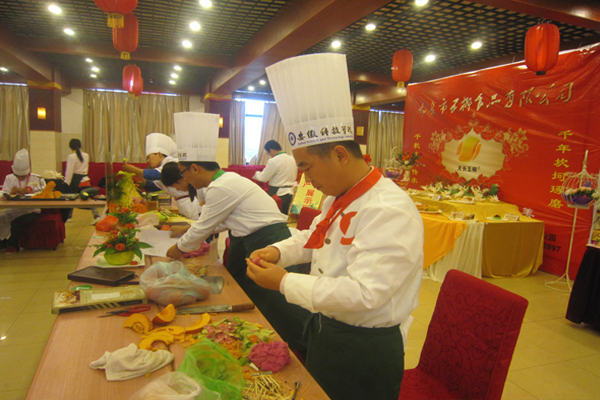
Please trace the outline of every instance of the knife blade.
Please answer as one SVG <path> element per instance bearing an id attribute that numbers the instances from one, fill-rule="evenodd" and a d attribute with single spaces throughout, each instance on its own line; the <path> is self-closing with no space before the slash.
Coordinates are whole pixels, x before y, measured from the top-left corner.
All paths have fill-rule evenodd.
<path id="1" fill-rule="evenodd" d="M 243 303 L 245 304 L 230 305 L 226 304 L 212 305 L 192 307 L 178 308 L 176 312 L 178 315 L 189 314 L 217 313 L 220 312 L 237 312 L 241 311 L 254 309 L 255 305 L 252 303 Z"/>

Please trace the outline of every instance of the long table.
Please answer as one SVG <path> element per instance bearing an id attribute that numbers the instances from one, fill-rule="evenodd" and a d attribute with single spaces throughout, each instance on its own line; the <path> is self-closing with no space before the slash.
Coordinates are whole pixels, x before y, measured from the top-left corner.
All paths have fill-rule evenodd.
<path id="1" fill-rule="evenodd" d="M 132 343 L 139 344 L 142 336 L 130 329 L 123 328 L 124 318 L 120 317 L 97 318 L 107 311 L 101 310 L 62 314 L 58 316 L 44 352 L 27 394 L 27 399 L 36 400 L 79 400 L 83 399 L 114 400 L 126 400 L 135 392 L 156 378 L 177 369 L 182 362 L 185 352 L 178 341 L 167 348 L 176 356 L 171 364 L 150 374 L 125 381 L 107 382 L 104 370 L 95 370 L 89 367 L 89 363 L 100 358 L 107 351 L 113 352 Z M 292 353 L 292 363 L 273 376 L 293 388 L 294 382 L 301 382 L 297 398 L 320 400 L 329 398 Z M 196 305 L 229 304 L 247 303 L 249 299 L 221 263 L 217 261 L 209 269 L 207 275 L 223 276 L 224 282 L 222 294 L 213 294 L 206 300 L 196 303 Z M 268 329 L 273 329 L 258 309 L 236 313 L 222 313 L 212 317 L 213 321 L 237 316 L 241 319 L 261 324 Z M 81 269 L 90 265 L 94 249 L 87 246 L 76 269 Z M 179 316 L 170 325 L 188 327 L 201 316 Z M 134 269 L 138 275 L 155 262 L 170 260 L 162 257 L 146 256 L 144 267 Z M 152 303 L 152 309 L 144 314 L 151 318 L 160 311 L 158 305 Z M 95 232 L 88 245 L 99 243 L 102 232 Z M 208 265 L 211 256 L 206 253 L 202 256 Z M 92 285 L 96 288 L 102 288 L 102 285 Z M 73 281 L 71 286 L 81 284 Z M 277 341 L 281 339 L 277 334 Z"/>
<path id="2" fill-rule="evenodd" d="M 72 208 L 102 208 L 106 207 L 106 200 L 95 200 L 91 199 L 87 200 L 78 199 L 74 200 L 54 200 L 50 199 L 46 200 L 4 200 L 0 199 L 0 209 L 11 208 L 38 208 L 49 209 Z"/>

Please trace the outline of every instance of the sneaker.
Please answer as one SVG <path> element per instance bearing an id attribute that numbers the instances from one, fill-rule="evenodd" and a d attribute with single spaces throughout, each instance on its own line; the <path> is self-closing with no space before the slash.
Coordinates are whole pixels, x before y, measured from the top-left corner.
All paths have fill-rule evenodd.
<path id="1" fill-rule="evenodd" d="M 5 254 L 12 254 L 17 252 L 17 249 L 16 248 L 12 246 L 8 246 L 6 249 Z"/>
<path id="2" fill-rule="evenodd" d="M 91 223 L 92 226 L 94 226 L 100 221 L 100 217 L 95 217 Z"/>

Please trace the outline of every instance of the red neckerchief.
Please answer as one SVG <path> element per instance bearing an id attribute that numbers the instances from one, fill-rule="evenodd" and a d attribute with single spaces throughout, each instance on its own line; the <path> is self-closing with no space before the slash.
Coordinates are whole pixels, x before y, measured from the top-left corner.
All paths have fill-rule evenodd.
<path id="1" fill-rule="evenodd" d="M 353 202 L 364 194 L 377 183 L 382 176 L 380 172 L 374 168 L 363 179 L 347 192 L 335 200 L 329 210 L 325 218 L 320 222 L 317 225 L 304 247 L 304 248 L 317 249 L 323 247 L 325 235 L 331 225 L 340 214 Z"/>

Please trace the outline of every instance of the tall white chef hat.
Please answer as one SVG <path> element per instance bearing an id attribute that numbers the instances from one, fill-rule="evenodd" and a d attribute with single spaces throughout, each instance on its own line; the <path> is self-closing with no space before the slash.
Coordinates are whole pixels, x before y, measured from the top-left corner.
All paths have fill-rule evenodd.
<path id="1" fill-rule="evenodd" d="M 268 78 L 292 149 L 335 141 L 354 140 L 354 123 L 353 119 L 346 56 L 342 54 L 326 53 L 320 53 L 295 57 L 284 60 L 266 68 Z"/>
<path id="2" fill-rule="evenodd" d="M 27 175 L 31 172 L 29 154 L 26 149 L 21 149 L 15 154 L 12 166 L 12 170 L 15 175 L 23 176 Z"/>
<path id="3" fill-rule="evenodd" d="M 168 136 L 164 134 L 160 133 L 152 133 L 146 136 L 146 156 L 150 154 L 157 153 L 161 153 L 168 156 L 175 156 L 177 151 L 177 146 L 174 140 Z"/>
<path id="4" fill-rule="evenodd" d="M 215 162 L 217 157 L 217 150 L 219 130 L 219 114 L 195 112 L 180 112 L 174 114 L 175 134 L 178 151 L 177 158 L 182 161 Z"/>

